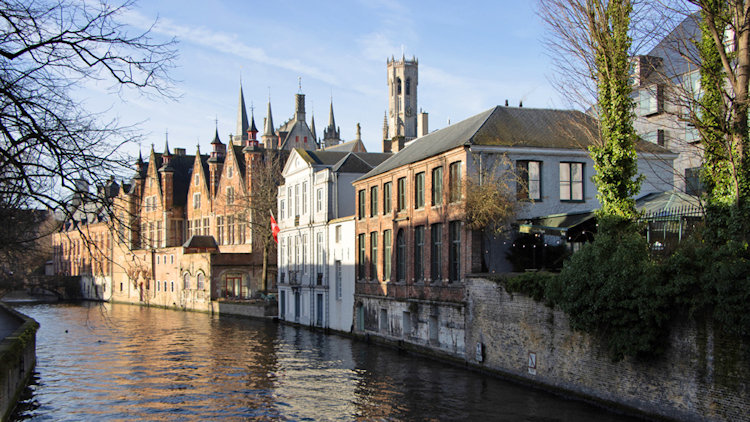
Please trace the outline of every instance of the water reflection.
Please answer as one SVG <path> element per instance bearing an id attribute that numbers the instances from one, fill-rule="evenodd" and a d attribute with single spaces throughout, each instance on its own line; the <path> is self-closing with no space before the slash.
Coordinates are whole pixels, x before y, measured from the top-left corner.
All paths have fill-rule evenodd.
<path id="1" fill-rule="evenodd" d="M 38 374 L 27 398 L 14 417 L 19 420 L 215 420 L 338 420 L 365 419 L 577 421 L 623 421 L 627 419 L 578 402 L 573 402 L 450 366 L 343 338 L 260 321 L 123 305 L 35 305 L 17 307 L 20 311 L 38 320 L 41 325 L 37 340 Z"/>

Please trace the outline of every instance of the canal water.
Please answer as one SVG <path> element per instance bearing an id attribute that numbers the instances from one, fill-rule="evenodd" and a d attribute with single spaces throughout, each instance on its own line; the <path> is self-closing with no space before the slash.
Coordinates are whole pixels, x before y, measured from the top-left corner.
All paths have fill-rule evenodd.
<path id="1" fill-rule="evenodd" d="M 36 319 L 42 325 L 37 335 L 37 370 L 32 384 L 12 420 L 78 421 L 97 420 L 428 420 L 573 421 L 621 421 L 632 420 L 595 407 L 445 364 L 333 335 L 263 321 L 116 304 L 17 305 L 19 311 Z"/>

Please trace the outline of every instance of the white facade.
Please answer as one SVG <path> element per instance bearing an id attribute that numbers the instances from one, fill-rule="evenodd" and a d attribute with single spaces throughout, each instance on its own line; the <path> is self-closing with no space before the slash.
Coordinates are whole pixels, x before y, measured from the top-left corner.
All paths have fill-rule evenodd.
<path id="1" fill-rule="evenodd" d="M 583 149 L 520 148 L 516 147 L 510 148 L 490 146 L 472 146 L 471 152 L 482 155 L 486 167 L 499 157 L 504 157 L 516 167 L 519 162 L 536 163 L 537 171 L 535 175 L 537 197 L 531 197 L 529 202 L 518 210 L 517 220 L 557 214 L 593 211 L 601 206 L 597 198 L 597 190 L 592 178 L 595 172 L 593 162 L 588 151 Z M 677 155 L 670 152 L 656 154 L 639 152 L 638 171 L 644 178 L 638 197 L 649 193 L 669 191 L 673 189 L 673 169 L 672 164 Z M 568 171 L 574 168 L 580 169 L 580 191 L 576 190 L 577 179 L 563 174 L 566 167 Z M 565 198 L 562 191 L 564 186 L 570 186 L 570 198 Z M 476 166 L 478 162 L 475 158 L 471 164 Z M 580 192 L 580 198 L 576 195 Z"/>
<path id="2" fill-rule="evenodd" d="M 282 173 L 285 180 L 278 190 L 279 229 L 278 274 L 279 318 L 286 321 L 350 332 L 352 324 L 354 285 L 354 189 L 351 183 L 363 173 L 337 173 L 331 163 L 321 164 L 309 158 L 309 152 L 293 150 Z M 331 157 L 346 157 L 345 152 Z"/>

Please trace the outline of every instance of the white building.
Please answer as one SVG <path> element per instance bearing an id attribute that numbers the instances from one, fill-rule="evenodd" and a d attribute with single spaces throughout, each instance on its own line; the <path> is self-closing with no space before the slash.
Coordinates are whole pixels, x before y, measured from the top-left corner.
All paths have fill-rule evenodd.
<path id="1" fill-rule="evenodd" d="M 350 332 L 352 323 L 354 283 L 354 190 L 352 182 L 388 158 L 389 154 L 328 151 L 308 151 L 296 149 L 291 153 L 282 173 L 284 180 L 278 191 L 279 234 L 278 273 L 279 314 L 280 319 L 296 323 Z"/>

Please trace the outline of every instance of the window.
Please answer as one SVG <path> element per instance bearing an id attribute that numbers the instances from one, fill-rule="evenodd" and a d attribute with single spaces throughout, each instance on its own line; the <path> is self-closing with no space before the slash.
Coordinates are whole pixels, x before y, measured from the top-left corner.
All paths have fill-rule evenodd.
<path id="1" fill-rule="evenodd" d="M 233 215 L 232 216 L 228 216 L 226 219 L 227 228 L 226 229 L 226 244 L 234 244 L 235 242 L 235 219 Z"/>
<path id="2" fill-rule="evenodd" d="M 234 188 L 232 187 L 227 187 L 226 190 L 226 200 L 228 205 L 232 205 L 234 202 Z"/>
<path id="3" fill-rule="evenodd" d="M 378 240 L 378 232 L 371 232 L 370 235 L 370 277 L 373 281 L 378 279 L 377 274 L 377 262 Z"/>
<path id="4" fill-rule="evenodd" d="M 425 177 L 425 172 L 421 172 L 415 175 L 415 208 L 419 209 L 424 207 L 424 203 L 425 201 L 424 197 Z"/>
<path id="5" fill-rule="evenodd" d="M 520 199 L 541 200 L 541 162 L 537 161 L 518 161 L 516 166 L 517 168 L 517 173 L 520 181 L 517 185 L 517 198 Z"/>
<path id="6" fill-rule="evenodd" d="M 208 236 L 210 233 L 209 234 L 210 229 L 209 222 L 209 218 L 207 217 L 205 218 L 203 218 L 203 234 L 204 236 Z"/>
<path id="7" fill-rule="evenodd" d="M 459 281 L 461 276 L 461 268 L 460 264 L 461 256 L 461 221 L 454 221 L 449 223 L 449 231 L 450 241 L 449 249 L 449 278 L 451 282 Z"/>
<path id="8" fill-rule="evenodd" d="M 664 130 L 661 129 L 657 130 L 648 132 L 643 135 L 643 139 L 651 143 L 656 144 L 660 146 L 665 146 Z"/>
<path id="9" fill-rule="evenodd" d="M 194 178 L 194 182 L 195 186 L 199 186 L 199 175 L 200 174 L 196 173 Z"/>
<path id="10" fill-rule="evenodd" d="M 325 258 L 323 244 L 323 233 L 319 232 L 316 236 L 316 241 L 317 263 L 317 272 L 322 274 L 324 269 L 325 261 L 324 263 Z"/>
<path id="11" fill-rule="evenodd" d="M 193 198 L 193 208 L 195 209 L 199 209 L 201 206 L 201 197 L 200 193 L 194 193 Z"/>
<path id="12" fill-rule="evenodd" d="M 335 289 L 336 299 L 341 300 L 342 298 L 342 268 L 340 260 L 336 260 L 334 265 L 335 275 Z"/>
<path id="13" fill-rule="evenodd" d="M 432 179 L 431 200 L 433 206 L 441 205 L 443 200 L 443 170 L 442 166 L 432 169 Z"/>
<path id="14" fill-rule="evenodd" d="M 383 213 L 386 214 L 390 213 L 392 209 L 391 206 L 391 200 L 392 182 L 388 182 L 383 185 Z"/>
<path id="15" fill-rule="evenodd" d="M 319 212 L 323 210 L 323 189 L 319 188 L 316 193 L 317 205 L 316 210 Z"/>
<path id="16" fill-rule="evenodd" d="M 383 280 L 388 282 L 391 278 L 392 246 L 392 230 L 385 230 L 383 233 L 383 246 L 384 250 L 383 257 Z"/>
<path id="17" fill-rule="evenodd" d="M 430 230 L 431 232 L 431 279 L 434 281 L 438 281 L 442 279 L 442 229 L 443 225 L 440 223 L 432 225 Z"/>
<path id="18" fill-rule="evenodd" d="M 358 279 L 363 280 L 365 277 L 365 234 L 358 234 L 358 245 L 357 243 L 358 251 Z"/>
<path id="19" fill-rule="evenodd" d="M 424 279 L 424 252 L 425 230 L 425 226 L 417 226 L 414 230 L 414 269 L 415 273 L 414 276 L 415 280 L 420 281 Z"/>
<path id="20" fill-rule="evenodd" d="M 307 263 L 309 258 L 308 257 L 307 252 L 308 241 L 307 234 L 303 234 L 302 237 L 302 244 L 300 261 L 302 266 L 302 271 L 301 269 L 302 275 L 306 273 L 307 267 L 306 263 Z"/>
<path id="21" fill-rule="evenodd" d="M 168 282 L 166 281 L 164 281 L 164 292 L 168 292 L 167 291 Z"/>
<path id="22" fill-rule="evenodd" d="M 205 288 L 204 277 L 203 273 L 198 273 L 197 278 L 197 288 L 198 290 L 202 290 Z"/>
<path id="23" fill-rule="evenodd" d="M 375 217 L 377 215 L 378 211 L 378 188 L 379 187 L 375 186 L 370 188 L 370 215 L 371 217 Z"/>
<path id="24" fill-rule="evenodd" d="M 307 200 L 307 182 L 303 182 L 302 187 L 302 214 L 306 214 L 307 212 L 308 207 Z"/>
<path id="25" fill-rule="evenodd" d="M 161 285 L 160 281 L 157 280 L 155 283 L 156 289 L 156 291 L 160 291 L 161 290 L 160 287 Z"/>
<path id="26" fill-rule="evenodd" d="M 170 281 L 170 291 L 173 292 L 174 292 L 174 281 Z"/>
<path id="27" fill-rule="evenodd" d="M 289 187 L 288 190 L 287 198 L 289 203 L 289 217 L 292 217 L 292 202 L 293 204 L 292 197 L 292 187 Z"/>
<path id="28" fill-rule="evenodd" d="M 233 176 L 233 168 L 230 164 L 227 169 L 227 177 L 231 179 Z"/>
<path id="29" fill-rule="evenodd" d="M 584 201 L 583 190 L 583 163 L 567 162 L 561 162 L 559 166 L 560 172 L 560 201 Z"/>
<path id="30" fill-rule="evenodd" d="M 402 83 L 401 78 L 396 77 L 397 91 L 397 95 L 401 95 L 402 91 Z"/>
<path id="31" fill-rule="evenodd" d="M 639 102 L 639 115 L 646 116 L 662 112 L 662 87 L 658 85 L 653 85 L 651 86 L 640 90 L 638 102 Z"/>
<path id="32" fill-rule="evenodd" d="M 299 185 L 295 185 L 294 189 L 295 191 L 294 204 L 295 216 L 299 216 Z"/>
<path id="33" fill-rule="evenodd" d="M 397 182 L 397 212 L 402 211 L 406 208 L 406 178 L 399 178 Z"/>
<path id="34" fill-rule="evenodd" d="M 285 200 L 281 200 L 280 203 L 280 219 L 284 219 L 285 217 Z"/>
<path id="35" fill-rule="evenodd" d="M 170 264 L 174 264 L 174 255 L 172 255 L 174 254 L 170 255 Z"/>
<path id="36" fill-rule="evenodd" d="M 341 225 L 337 225 L 336 227 L 335 225 L 335 242 L 338 243 L 341 241 Z"/>
<path id="37" fill-rule="evenodd" d="M 398 281 L 404 281 L 406 277 L 406 247 L 404 234 L 402 229 L 397 232 L 396 247 L 397 251 L 396 264 L 396 277 Z"/>
<path id="38" fill-rule="evenodd" d="M 216 218 L 217 234 L 217 241 L 219 245 L 225 244 L 224 243 L 224 216 L 220 216 Z"/>
<path id="39" fill-rule="evenodd" d="M 358 193 L 358 219 L 363 219 L 365 216 L 365 190 L 359 190 Z"/>
<path id="40" fill-rule="evenodd" d="M 449 196 L 450 202 L 456 202 L 462 200 L 461 184 L 462 186 L 461 175 L 461 162 L 459 161 L 450 164 L 449 169 L 449 190 L 450 188 Z"/>

